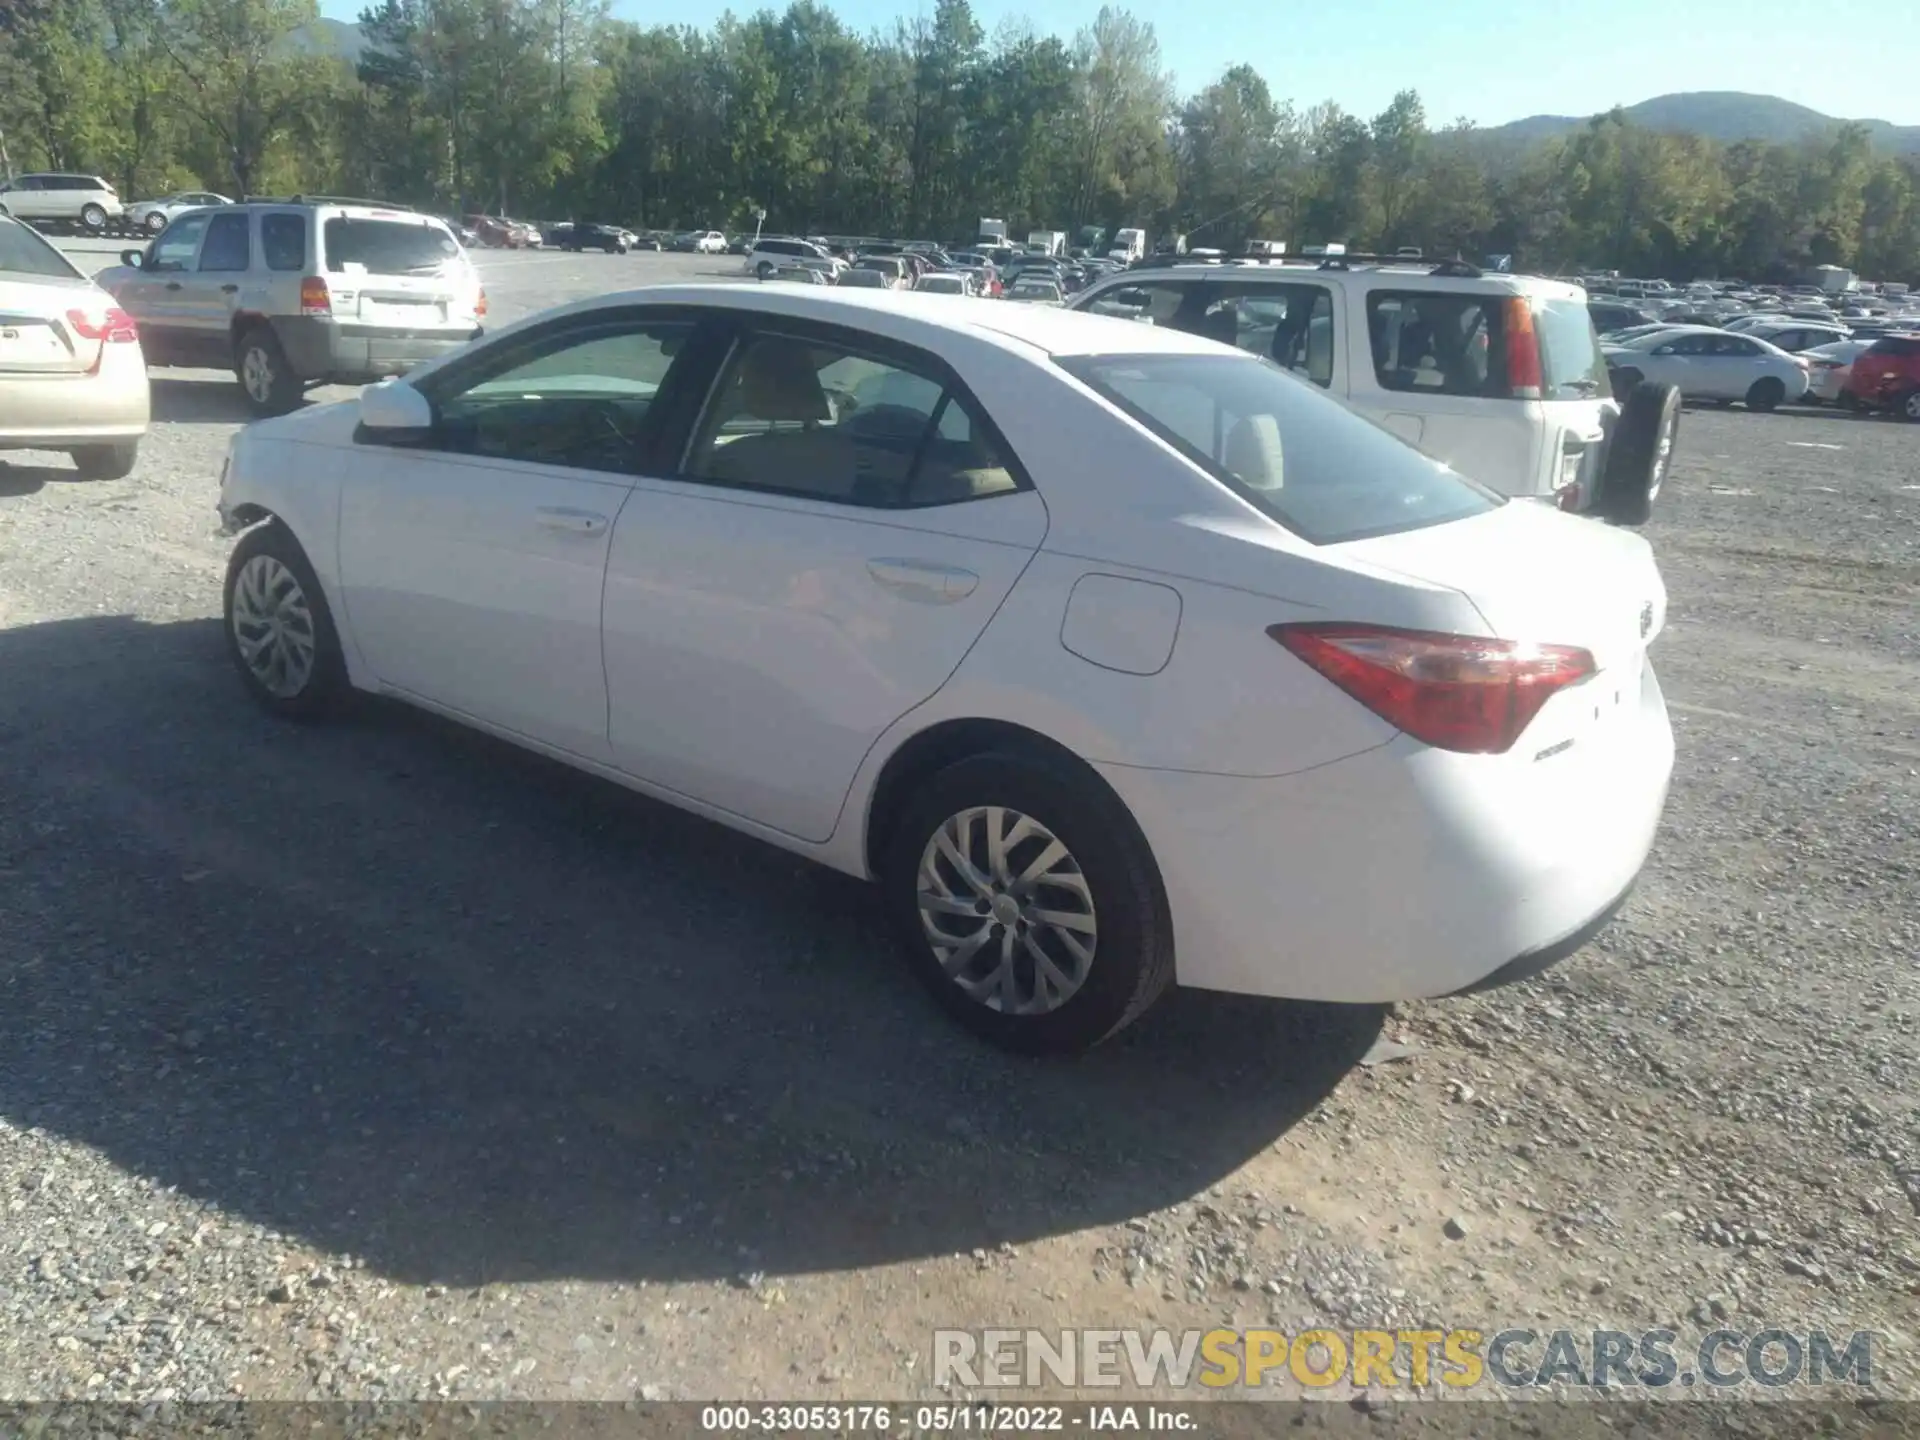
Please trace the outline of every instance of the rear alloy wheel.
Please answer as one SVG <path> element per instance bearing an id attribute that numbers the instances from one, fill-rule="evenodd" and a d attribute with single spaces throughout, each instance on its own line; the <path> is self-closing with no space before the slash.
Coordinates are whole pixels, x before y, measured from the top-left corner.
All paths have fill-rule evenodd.
<path id="1" fill-rule="evenodd" d="M 170 218 L 163 212 L 154 212 L 148 216 L 145 222 L 145 228 L 151 235 L 157 235 L 166 229 Z"/>
<path id="2" fill-rule="evenodd" d="M 758 263 L 756 270 L 757 279 L 765 281 L 771 277 L 775 268 L 770 262 L 764 261 Z"/>
<path id="3" fill-rule="evenodd" d="M 107 222 L 107 214 L 103 207 L 96 203 L 87 203 L 80 212 L 81 222 L 88 231 L 98 232 L 105 229 Z"/>
<path id="4" fill-rule="evenodd" d="M 340 646 L 320 584 L 295 538 L 276 520 L 242 535 L 230 560 L 224 591 L 225 627 L 230 652 L 249 694 L 270 713 L 290 719 L 314 719 L 336 706 L 349 689 Z"/>
<path id="5" fill-rule="evenodd" d="M 976 1033 L 1005 1048 L 1027 1054 L 1070 1053 L 1088 1049 L 1133 1021 L 1157 999 L 1174 975 L 1171 931 L 1157 869 L 1131 816 L 1100 780 L 1057 763 L 1021 754 L 989 754 L 964 760 L 930 777 L 907 801 L 886 838 L 880 877 L 886 905 L 902 936 L 915 971 L 943 1008 Z"/>
<path id="6" fill-rule="evenodd" d="M 1621 525 L 1636 526 L 1647 523 L 1669 472 L 1681 411 L 1681 392 L 1670 384 L 1642 382 L 1626 398 L 1609 447 L 1598 509 L 1602 518 Z"/>
<path id="7" fill-rule="evenodd" d="M 244 333 L 236 347 L 234 371 L 249 405 L 259 415 L 274 416 L 289 413 L 299 404 L 303 390 L 276 338 L 265 327 L 257 327 Z"/>
<path id="8" fill-rule="evenodd" d="M 70 452 L 70 456 L 81 478 L 90 481 L 115 480 L 127 477 L 133 470 L 137 461 L 139 441 L 132 440 L 111 444 L 77 447 Z"/>
<path id="9" fill-rule="evenodd" d="M 1749 410 L 1763 413 L 1772 411 L 1786 399 L 1785 385 L 1776 377 L 1766 377 L 1754 382 L 1745 395 L 1745 404 Z"/>
<path id="10" fill-rule="evenodd" d="M 1920 422 L 1920 389 L 1908 390 L 1896 403 L 1897 412 L 1908 422 Z"/>

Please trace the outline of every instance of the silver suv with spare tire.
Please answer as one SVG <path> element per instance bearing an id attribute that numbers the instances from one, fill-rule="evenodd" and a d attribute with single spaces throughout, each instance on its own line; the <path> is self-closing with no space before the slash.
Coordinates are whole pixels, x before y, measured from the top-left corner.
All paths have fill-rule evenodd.
<path id="1" fill-rule="evenodd" d="M 1645 524 L 1669 470 L 1680 412 L 1680 394 L 1670 385 L 1644 384 L 1616 399 L 1580 286 L 1464 264 L 1331 253 L 1304 259 L 1158 257 L 1094 284 L 1070 300 L 1070 307 L 1188 331 L 1261 355 L 1325 390 L 1450 468 L 1506 496 L 1535 499 L 1625 525 Z"/>
<path id="2" fill-rule="evenodd" d="M 296 408 L 306 388 L 326 384 L 359 384 L 404 373 L 415 365 L 455 349 L 481 334 L 486 304 L 478 273 L 448 225 L 436 217 L 380 202 L 297 196 L 285 201 L 255 201 L 179 213 L 145 249 L 125 251 L 122 264 L 96 277 L 135 320 L 150 365 L 233 369 L 251 408 L 264 416 Z"/>

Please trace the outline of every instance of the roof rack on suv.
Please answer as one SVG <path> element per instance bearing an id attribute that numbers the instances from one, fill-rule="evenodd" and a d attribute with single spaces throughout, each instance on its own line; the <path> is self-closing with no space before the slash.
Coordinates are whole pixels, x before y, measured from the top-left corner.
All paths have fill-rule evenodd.
<path id="1" fill-rule="evenodd" d="M 349 205 L 412 212 L 416 212 L 416 207 L 400 202 L 359 197 L 321 194 L 295 194 L 288 196 L 248 195 L 243 197 L 243 203 L 320 204 Z"/>
<path id="2" fill-rule="evenodd" d="M 1485 272 L 1479 267 L 1458 258 L 1436 263 L 1412 256 L 1358 252 L 1332 253 L 1303 253 L 1297 256 L 1251 251 L 1237 251 L 1213 255 L 1157 254 L 1146 257 L 1131 267 L 1137 269 L 1169 268 L 1188 265 L 1254 264 L 1299 268 L 1311 266 L 1320 270 L 1348 270 L 1356 267 L 1394 266 L 1425 269 L 1429 275 L 1441 278 L 1481 278 Z"/>

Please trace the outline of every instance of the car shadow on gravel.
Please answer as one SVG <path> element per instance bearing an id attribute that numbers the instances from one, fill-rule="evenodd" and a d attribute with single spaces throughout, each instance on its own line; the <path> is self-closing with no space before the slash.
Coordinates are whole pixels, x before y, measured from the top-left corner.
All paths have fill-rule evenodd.
<path id="1" fill-rule="evenodd" d="M 151 421 L 159 423 L 243 424 L 255 418 L 231 373 L 209 372 L 206 379 L 150 376 Z"/>
<path id="2" fill-rule="evenodd" d="M 459 1284 L 554 1277 L 686 1279 L 828 1270 L 958 1252 L 1114 1222 L 1191 1196 L 1272 1144 L 1317 1104 L 1378 1036 L 1382 1010 L 1274 1004 L 1181 991 L 1144 1023 L 1080 1062 L 1018 1061 L 977 1044 L 940 1017 L 896 959 L 866 887 L 692 817 L 410 710 L 371 702 L 332 726 L 290 727 L 258 714 L 229 672 L 215 620 L 156 625 L 101 616 L 0 631 L 0 1074 L 0 1117 L 97 1147 L 126 1169 L 402 1279 Z"/>
<path id="3" fill-rule="evenodd" d="M 73 469 L 10 461 L 0 457 L 0 499 L 33 496 L 50 483 L 78 482 L 79 477 Z"/>

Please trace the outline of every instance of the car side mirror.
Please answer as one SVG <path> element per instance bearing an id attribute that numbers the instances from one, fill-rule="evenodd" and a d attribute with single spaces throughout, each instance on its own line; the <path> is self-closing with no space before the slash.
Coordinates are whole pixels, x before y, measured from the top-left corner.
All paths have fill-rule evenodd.
<path id="1" fill-rule="evenodd" d="M 127 267 L 138 270 L 145 268 L 146 257 L 145 252 L 139 249 L 128 249 L 121 252 L 121 261 Z"/>
<path id="2" fill-rule="evenodd" d="M 397 379 L 387 379 L 368 386 L 361 394 L 359 409 L 359 424 L 354 438 L 357 442 L 395 446 L 403 446 L 422 443 L 432 435 L 434 422 L 431 404 L 417 389 Z"/>
<path id="3" fill-rule="evenodd" d="M 1667 345 L 1655 348 L 1650 354 L 1656 357 L 1663 356 L 1670 356 L 1676 353 L 1673 346 Z"/>

